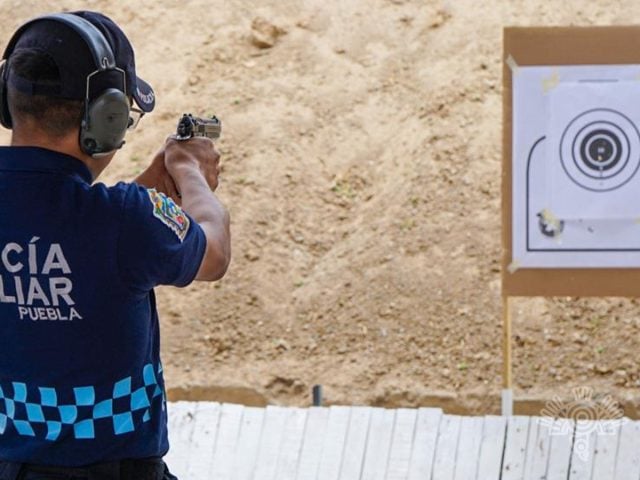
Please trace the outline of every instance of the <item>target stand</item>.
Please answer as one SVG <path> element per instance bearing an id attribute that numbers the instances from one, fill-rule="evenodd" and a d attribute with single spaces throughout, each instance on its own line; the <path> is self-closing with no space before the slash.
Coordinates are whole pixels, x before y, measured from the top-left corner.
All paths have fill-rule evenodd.
<path id="1" fill-rule="evenodd" d="M 511 297 L 594 296 L 640 297 L 640 107 L 640 27 L 508 28 L 504 29 L 503 103 L 502 230 L 503 377 L 502 413 L 513 415 L 512 332 Z"/>

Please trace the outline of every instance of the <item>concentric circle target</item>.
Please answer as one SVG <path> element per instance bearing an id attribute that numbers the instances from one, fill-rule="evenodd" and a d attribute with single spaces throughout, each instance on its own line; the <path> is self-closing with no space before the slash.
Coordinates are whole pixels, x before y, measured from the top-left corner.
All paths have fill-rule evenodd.
<path id="1" fill-rule="evenodd" d="M 593 191 L 610 191 L 621 187 L 633 178 L 640 166 L 640 133 L 635 125 L 623 114 L 609 109 L 595 109 L 583 113 L 572 120 L 563 133 L 560 144 L 560 156 L 563 168 L 572 181 L 581 187 Z"/>

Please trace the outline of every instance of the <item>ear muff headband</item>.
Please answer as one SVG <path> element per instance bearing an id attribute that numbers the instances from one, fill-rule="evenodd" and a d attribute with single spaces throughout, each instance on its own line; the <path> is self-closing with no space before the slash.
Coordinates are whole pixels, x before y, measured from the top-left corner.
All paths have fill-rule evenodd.
<path id="1" fill-rule="evenodd" d="M 8 106 L 7 94 L 7 90 L 6 86 L 7 82 L 7 61 L 3 59 L 0 65 L 0 124 L 6 128 L 11 129 L 12 127 L 12 123 Z"/>
<path id="2" fill-rule="evenodd" d="M 70 27 L 80 35 L 88 46 L 93 57 L 96 69 L 101 70 L 107 70 L 116 68 L 115 58 L 108 42 L 100 30 L 87 20 L 79 16 L 67 13 L 60 13 L 37 17 L 27 22 L 16 31 L 10 40 L 6 48 L 2 58 L 7 59 L 13 52 L 18 41 L 26 29 L 34 23 L 45 20 L 51 20 L 60 22 Z"/>
<path id="3" fill-rule="evenodd" d="M 4 61 L 0 68 L 0 123 L 7 128 L 11 128 L 12 124 L 8 106 L 7 95 L 8 59 L 13 52 L 18 41 L 25 30 L 35 22 L 50 20 L 62 23 L 73 29 L 84 40 L 90 51 L 95 64 L 96 70 L 88 75 L 86 81 L 85 103 L 83 119 L 80 132 L 80 145 L 84 152 L 90 155 L 95 156 L 108 153 L 121 147 L 126 130 L 129 123 L 129 103 L 126 93 L 126 73 L 121 69 L 117 67 L 114 55 L 108 42 L 100 30 L 89 21 L 76 15 L 65 13 L 59 13 L 37 17 L 27 22 L 16 31 L 10 40 L 2 57 Z M 89 97 L 91 78 L 100 72 L 114 70 L 120 72 L 123 80 L 121 90 L 113 88 L 107 89 L 108 94 L 103 98 L 102 94 L 92 102 Z"/>

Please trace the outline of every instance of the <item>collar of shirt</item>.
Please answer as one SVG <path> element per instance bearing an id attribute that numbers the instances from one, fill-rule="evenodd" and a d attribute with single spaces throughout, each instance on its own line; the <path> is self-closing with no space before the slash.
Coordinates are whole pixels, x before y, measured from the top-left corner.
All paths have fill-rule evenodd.
<path id="1" fill-rule="evenodd" d="M 0 146 L 0 171 L 32 172 L 64 174 L 71 176 L 82 182 L 91 184 L 93 180 L 91 172 L 85 164 L 79 160 L 67 154 L 38 147 L 30 147 L 26 146 L 14 147 Z"/>

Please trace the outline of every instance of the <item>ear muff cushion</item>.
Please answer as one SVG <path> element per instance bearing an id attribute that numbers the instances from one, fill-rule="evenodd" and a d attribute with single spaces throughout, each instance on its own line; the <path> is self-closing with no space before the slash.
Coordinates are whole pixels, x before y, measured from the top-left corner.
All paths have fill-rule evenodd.
<path id="1" fill-rule="evenodd" d="M 111 152 L 121 147 L 124 142 L 124 137 L 129 124 L 129 116 L 130 110 L 128 97 L 118 89 L 112 88 L 105 91 L 87 106 L 80 134 L 80 145 L 87 154 L 92 155 Z"/>
<path id="2" fill-rule="evenodd" d="M 6 74 L 7 70 L 6 61 L 0 67 L 0 124 L 6 128 L 11 129 L 12 127 L 12 122 L 9 109 L 8 102 L 7 81 Z"/>

